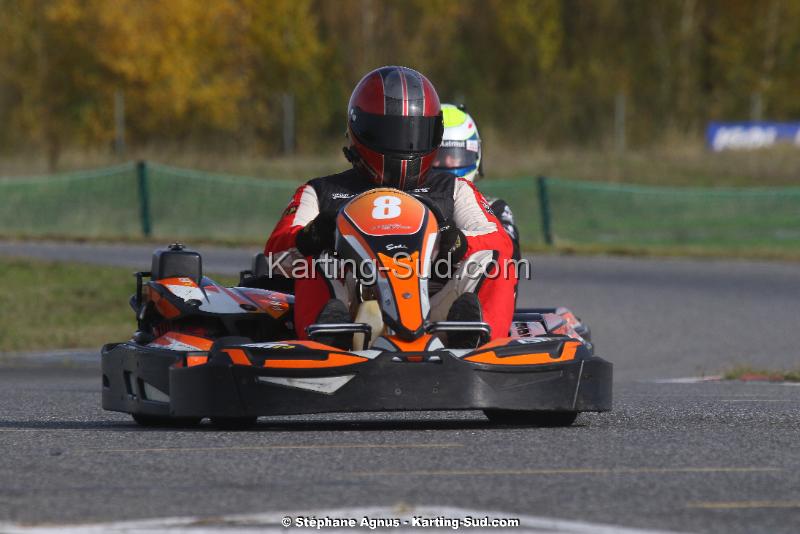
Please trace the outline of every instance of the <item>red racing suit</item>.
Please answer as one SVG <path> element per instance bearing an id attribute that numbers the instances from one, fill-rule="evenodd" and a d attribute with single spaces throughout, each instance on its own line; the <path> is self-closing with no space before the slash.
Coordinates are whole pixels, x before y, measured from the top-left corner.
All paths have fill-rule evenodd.
<path id="1" fill-rule="evenodd" d="M 511 240 L 482 194 L 468 181 L 444 172 L 431 171 L 422 185 L 416 189 L 406 192 L 418 196 L 426 196 L 437 206 L 446 223 L 451 222 L 464 233 L 467 243 L 466 259 L 478 251 L 491 251 L 496 269 L 481 279 L 474 288 L 481 303 L 484 319 L 491 327 L 493 339 L 508 336 L 513 313 L 515 288 L 517 273 L 513 266 L 505 267 L 511 259 L 513 249 Z M 311 180 L 298 188 L 265 245 L 265 254 L 286 253 L 285 259 L 302 260 L 295 241 L 297 233 L 321 212 L 334 214 L 354 196 L 377 187 L 354 168 L 341 173 Z M 314 322 L 325 303 L 334 296 L 334 290 L 325 278 L 320 276 L 297 278 L 295 282 L 295 329 L 300 338 L 306 338 L 305 327 Z"/>

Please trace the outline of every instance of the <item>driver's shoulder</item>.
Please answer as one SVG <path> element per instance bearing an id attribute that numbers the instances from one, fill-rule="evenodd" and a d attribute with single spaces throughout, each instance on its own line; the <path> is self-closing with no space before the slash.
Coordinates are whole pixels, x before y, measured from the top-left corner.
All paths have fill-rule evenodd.
<path id="1" fill-rule="evenodd" d="M 340 172 L 324 176 L 313 178 L 307 181 L 306 185 L 312 186 L 316 189 L 319 187 L 334 187 L 351 186 L 361 180 L 361 178 L 353 168 L 351 168 Z"/>
<path id="2" fill-rule="evenodd" d="M 342 172 L 309 180 L 306 184 L 313 189 L 317 199 L 321 211 L 337 211 L 343 204 L 366 190 L 374 188 L 374 185 L 365 180 L 359 173 L 352 168 Z"/>
<path id="3" fill-rule="evenodd" d="M 455 188 L 456 180 L 456 176 L 449 172 L 438 170 L 431 170 L 425 179 L 425 181 L 416 188 L 406 192 L 420 194 L 440 193 L 444 192 L 452 194 Z"/>

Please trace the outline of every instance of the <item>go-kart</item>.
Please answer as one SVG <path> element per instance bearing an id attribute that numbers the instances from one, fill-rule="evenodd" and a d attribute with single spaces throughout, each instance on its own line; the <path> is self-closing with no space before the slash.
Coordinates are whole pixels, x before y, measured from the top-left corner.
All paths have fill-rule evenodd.
<path id="1" fill-rule="evenodd" d="M 430 268 L 437 251 L 439 225 L 434 208 L 399 190 L 381 188 L 362 193 L 346 204 L 336 216 L 336 261 L 353 260 L 369 266 L 368 274 L 347 271 L 357 287 L 356 322 L 312 324 L 306 329 L 307 339 L 294 339 L 292 283 L 270 274 L 270 263 L 263 254 L 257 255 L 251 270 L 243 272 L 237 287 L 223 287 L 202 274 L 202 256 L 177 244 L 153 253 L 151 271 L 136 273 L 136 292 L 130 299 L 139 327 L 130 341 L 105 345 L 102 350 L 102 408 L 129 413 L 140 425 L 195 425 L 206 417 L 222 428 L 242 428 L 253 424 L 259 416 L 344 412 L 435 410 L 482 410 L 494 423 L 563 426 L 571 425 L 579 412 L 598 412 L 612 409 L 612 364 L 594 355 L 589 329 L 567 308 L 528 308 L 515 310 L 510 333 L 492 339 L 488 323 L 467 321 L 432 321 L 429 293 Z M 467 332 L 475 335 L 475 347 L 452 349 L 447 338 Z M 345 340 L 346 346 L 329 342 L 332 338 Z"/>

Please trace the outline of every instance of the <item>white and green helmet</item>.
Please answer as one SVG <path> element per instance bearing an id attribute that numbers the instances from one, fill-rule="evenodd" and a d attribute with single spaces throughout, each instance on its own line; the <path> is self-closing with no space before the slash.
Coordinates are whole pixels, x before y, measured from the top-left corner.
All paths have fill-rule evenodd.
<path id="1" fill-rule="evenodd" d="M 475 122 L 469 114 L 455 105 L 449 104 L 442 104 L 444 129 L 443 138 L 436 157 L 433 162 L 432 167 L 450 172 L 460 177 L 473 181 L 482 174 L 481 163 L 481 140 Z"/>

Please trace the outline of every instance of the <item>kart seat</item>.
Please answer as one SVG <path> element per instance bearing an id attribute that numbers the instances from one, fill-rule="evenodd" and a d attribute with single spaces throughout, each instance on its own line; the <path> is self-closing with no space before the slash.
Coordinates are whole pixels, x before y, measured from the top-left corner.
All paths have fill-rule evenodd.
<path id="1" fill-rule="evenodd" d="M 199 285 L 202 278 L 202 258 L 198 252 L 185 248 L 185 246 L 179 243 L 170 244 L 166 249 L 160 249 L 155 251 L 152 258 L 151 271 L 151 280 L 158 280 L 169 278 L 182 277 L 189 278 Z"/>
<path id="2" fill-rule="evenodd" d="M 268 260 L 264 253 L 257 253 L 252 260 L 252 269 L 240 272 L 240 277 L 239 286 L 269 290 L 292 294 L 294 293 L 294 279 L 284 277 L 276 273 L 271 272 Z"/>

